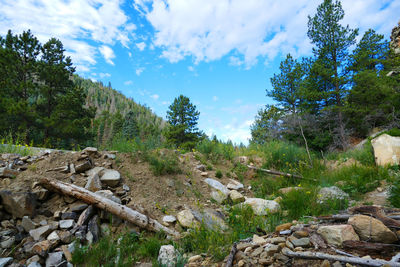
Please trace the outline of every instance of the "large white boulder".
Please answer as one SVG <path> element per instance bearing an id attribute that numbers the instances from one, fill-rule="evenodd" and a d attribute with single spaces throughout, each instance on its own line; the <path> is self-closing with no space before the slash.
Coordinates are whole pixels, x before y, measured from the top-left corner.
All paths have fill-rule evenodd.
<path id="1" fill-rule="evenodd" d="M 336 246 L 341 246 L 344 241 L 350 240 L 355 241 L 359 241 L 359 237 L 356 233 L 351 225 L 329 225 L 325 226 L 320 226 L 318 229 L 317 233 L 321 235 L 325 240 L 328 244 Z"/>
<path id="2" fill-rule="evenodd" d="M 252 209 L 255 215 L 266 215 L 270 213 L 275 213 L 279 211 L 280 209 L 280 204 L 275 201 L 271 200 L 267 200 L 259 198 L 247 198 L 245 202 L 238 204 L 241 205 L 249 205 Z"/>
<path id="3" fill-rule="evenodd" d="M 396 165 L 400 163 L 400 137 L 393 137 L 387 134 L 383 134 L 376 138 L 371 141 L 373 147 L 376 164 L 382 166 L 389 165 Z"/>

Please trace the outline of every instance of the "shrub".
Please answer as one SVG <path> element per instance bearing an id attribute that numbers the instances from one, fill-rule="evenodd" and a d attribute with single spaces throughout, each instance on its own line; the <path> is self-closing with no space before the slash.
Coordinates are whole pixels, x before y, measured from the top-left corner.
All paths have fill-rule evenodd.
<path id="1" fill-rule="evenodd" d="M 219 179 L 223 177 L 222 171 L 221 170 L 217 170 L 215 175 L 217 179 L 218 177 Z"/>
<path id="2" fill-rule="evenodd" d="M 357 149 L 353 149 L 343 152 L 335 152 L 329 153 L 326 157 L 327 159 L 332 160 L 338 160 L 345 161 L 351 158 L 353 158 L 359 162 L 364 165 L 368 165 L 373 166 L 375 165 L 375 161 L 373 151 L 372 145 L 370 141 L 369 141 L 361 148 Z"/>
<path id="3" fill-rule="evenodd" d="M 153 153 L 148 153 L 145 157 L 147 161 L 148 161 L 150 165 L 150 169 L 151 169 L 154 175 L 158 176 L 168 174 L 177 174 L 182 173 L 182 171 L 179 166 L 179 162 L 177 157 L 174 153 L 170 152 L 168 152 L 163 155 L 160 155 L 162 154 L 155 152 L 151 152 Z"/>

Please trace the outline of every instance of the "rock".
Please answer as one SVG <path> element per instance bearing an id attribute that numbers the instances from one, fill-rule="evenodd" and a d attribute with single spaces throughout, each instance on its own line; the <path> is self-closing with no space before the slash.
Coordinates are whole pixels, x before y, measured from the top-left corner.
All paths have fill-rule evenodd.
<path id="1" fill-rule="evenodd" d="M 54 253 L 49 253 L 47 258 L 45 264 L 46 267 L 57 267 L 63 260 L 63 252 L 52 252 Z"/>
<path id="2" fill-rule="evenodd" d="M 98 149 L 94 147 L 87 147 L 81 151 L 89 155 L 94 155 L 98 153 Z"/>
<path id="3" fill-rule="evenodd" d="M 235 158 L 234 161 L 238 163 L 246 165 L 246 163 L 247 165 L 249 161 L 247 156 L 239 156 Z"/>
<path id="4" fill-rule="evenodd" d="M 228 180 L 231 181 L 227 184 L 227 188 L 231 190 L 239 190 L 244 188 L 244 185 L 241 183 L 235 180 L 231 179 Z"/>
<path id="5" fill-rule="evenodd" d="M 119 204 L 123 203 L 121 201 L 118 197 L 114 196 L 114 194 L 109 190 L 98 190 L 100 191 L 96 191 L 95 194 L 97 194 L 101 196 L 111 200 Z"/>
<path id="6" fill-rule="evenodd" d="M 279 247 L 278 245 L 270 244 L 266 244 L 264 249 L 268 256 L 272 256 L 279 251 Z"/>
<path id="7" fill-rule="evenodd" d="M 321 188 L 318 194 L 319 196 L 319 203 L 322 203 L 329 199 L 348 199 L 349 197 L 349 195 L 336 186 L 330 186 L 332 187 L 327 187 Z"/>
<path id="8" fill-rule="evenodd" d="M 293 223 L 287 223 L 283 224 L 276 226 L 275 231 L 278 232 L 286 230 L 289 230 L 291 228 L 292 224 Z"/>
<path id="9" fill-rule="evenodd" d="M 54 228 L 53 229 L 52 225 L 46 225 L 29 231 L 30 236 L 36 241 L 38 241 L 45 238 Z"/>
<path id="10" fill-rule="evenodd" d="M 228 197 L 228 196 L 224 194 L 220 191 L 216 190 L 213 190 L 211 193 L 211 198 L 217 202 L 217 203 L 222 204 Z"/>
<path id="11" fill-rule="evenodd" d="M 285 188 L 280 188 L 278 191 L 279 193 L 284 195 L 289 193 L 290 192 L 294 190 L 300 190 L 303 188 L 299 187 L 287 187 Z"/>
<path id="12" fill-rule="evenodd" d="M 257 235 L 253 235 L 252 242 L 257 245 L 260 246 L 266 243 L 266 240 L 264 238 Z"/>
<path id="13" fill-rule="evenodd" d="M 207 178 L 203 181 L 205 182 L 211 187 L 216 190 L 220 192 L 227 197 L 229 193 L 229 191 L 223 184 L 216 180 L 209 178 Z"/>
<path id="14" fill-rule="evenodd" d="M 14 169 L 11 169 L 7 167 L 2 167 L 4 168 L 0 168 L 0 178 L 12 178 L 16 177 L 19 173 L 19 171 Z"/>
<path id="15" fill-rule="evenodd" d="M 263 247 L 259 247 L 257 248 L 251 253 L 251 257 L 256 257 L 261 254 L 264 250 L 264 249 Z"/>
<path id="16" fill-rule="evenodd" d="M 387 134 L 382 134 L 376 138 L 371 141 L 373 147 L 376 164 L 380 166 L 392 165 L 396 165 L 400 164 L 400 137 L 394 137 Z"/>
<path id="17" fill-rule="evenodd" d="M 336 246 L 340 247 L 344 241 L 350 240 L 353 241 L 360 241 L 359 237 L 356 233 L 351 225 L 330 225 L 326 226 L 320 226 L 317 231 L 317 233 L 321 235 L 326 242 L 330 245 Z"/>
<path id="18" fill-rule="evenodd" d="M 357 233 L 361 240 L 365 241 L 369 241 L 383 243 L 395 243 L 398 239 L 395 233 L 394 233 L 379 220 L 369 216 L 363 215 L 356 215 L 348 219 L 348 224 L 352 225 L 356 233 Z"/>
<path id="19" fill-rule="evenodd" d="M 201 174 L 200 175 L 204 177 L 208 176 L 208 173 L 206 172 L 201 172 Z"/>
<path id="20" fill-rule="evenodd" d="M 229 192 L 229 196 L 230 198 L 233 202 L 234 203 L 239 203 L 245 201 L 245 199 L 243 195 L 237 191 L 235 190 L 233 190 Z"/>
<path id="21" fill-rule="evenodd" d="M 77 213 L 73 212 L 64 212 L 66 213 L 62 213 L 61 218 L 62 220 L 73 219 L 73 220 L 77 219 Z"/>
<path id="22" fill-rule="evenodd" d="M 24 192 L 13 192 L 5 190 L 0 191 L 0 196 L 2 200 L 2 203 L 4 210 L 11 214 L 16 218 L 23 218 L 23 216 L 27 216 L 32 217 L 35 215 L 36 203 L 36 199 L 34 193 Z"/>
<path id="23" fill-rule="evenodd" d="M 57 234 L 59 237 L 62 243 L 67 244 L 71 243 L 73 239 L 73 236 L 71 232 L 67 231 L 58 231 Z"/>
<path id="24" fill-rule="evenodd" d="M 59 223 L 59 227 L 62 229 L 68 229 L 72 228 L 74 224 L 74 220 L 70 219 L 66 220 L 60 220 Z"/>
<path id="25" fill-rule="evenodd" d="M 6 266 L 12 262 L 13 260 L 13 258 L 11 257 L 7 257 L 5 258 L 0 258 L 0 267 L 2 267 Z"/>
<path id="26" fill-rule="evenodd" d="M 77 223 L 78 226 L 86 225 L 95 212 L 94 206 L 90 206 L 84 210 L 79 217 Z"/>
<path id="27" fill-rule="evenodd" d="M 42 257 L 45 257 L 50 250 L 56 243 L 52 243 L 52 242 L 48 240 L 45 240 L 34 244 L 32 248 L 32 253 L 36 254 Z"/>
<path id="28" fill-rule="evenodd" d="M 163 217 L 163 222 L 168 223 L 166 224 L 173 223 L 176 221 L 176 217 L 171 215 L 168 215 Z"/>
<path id="29" fill-rule="evenodd" d="M 259 198 L 247 198 L 246 201 L 240 204 L 249 205 L 253 210 L 254 214 L 259 215 L 266 215 L 270 213 L 274 213 L 279 211 L 280 209 L 280 205 L 276 202 L 271 200 L 267 200 Z"/>
<path id="30" fill-rule="evenodd" d="M 296 231 L 292 234 L 297 238 L 301 238 L 310 236 L 309 235 L 309 233 L 307 231 L 299 230 L 297 231 Z"/>
<path id="31" fill-rule="evenodd" d="M 99 225 L 99 217 L 98 215 L 94 215 L 90 220 L 88 224 L 88 233 L 91 233 L 92 237 L 92 240 L 88 240 L 92 242 L 89 243 L 98 242 L 101 236 L 101 233 Z"/>
<path id="32" fill-rule="evenodd" d="M 38 188 L 34 190 L 33 189 L 33 194 L 35 195 L 37 200 L 42 201 L 46 200 L 49 197 L 50 193 L 47 189 L 42 188 Z"/>
<path id="33" fill-rule="evenodd" d="M 91 176 L 95 175 L 96 173 L 99 177 L 103 174 L 101 173 L 106 169 L 103 167 L 95 167 L 91 169 L 87 171 L 86 170 L 86 175 L 90 177 Z"/>
<path id="34" fill-rule="evenodd" d="M 190 257 L 187 262 L 190 263 L 196 262 L 201 260 L 204 258 L 200 255 L 197 255 Z"/>
<path id="35" fill-rule="evenodd" d="M 128 185 L 124 184 L 123 185 L 122 187 L 124 191 L 125 190 L 127 192 L 131 191 L 130 190 L 130 187 Z"/>
<path id="36" fill-rule="evenodd" d="M 199 226 L 199 222 L 195 220 L 195 218 L 190 210 L 183 210 L 177 214 L 177 219 L 180 224 L 184 227 L 189 228 L 194 228 Z"/>
<path id="37" fill-rule="evenodd" d="M 215 231 L 225 230 L 229 228 L 228 227 L 225 222 L 223 214 L 214 210 L 209 208 L 205 208 L 205 209 L 201 211 L 191 210 L 191 212 L 196 220 L 203 223 L 206 227 Z"/>
<path id="38" fill-rule="evenodd" d="M 206 166 L 204 165 L 198 165 L 197 164 L 196 169 L 202 172 L 206 171 Z"/>
<path id="39" fill-rule="evenodd" d="M 112 159 L 112 160 L 116 159 L 116 155 L 115 154 L 107 153 L 103 155 L 104 159 Z"/>
<path id="40" fill-rule="evenodd" d="M 104 170 L 103 174 L 100 179 L 102 183 L 103 183 L 109 186 L 114 187 L 118 185 L 121 179 L 121 176 L 119 172 L 115 170 Z"/>
<path id="41" fill-rule="evenodd" d="M 299 239 L 293 236 L 291 236 L 288 238 L 291 243 L 296 247 L 308 247 L 310 244 L 310 239 L 305 237 L 306 238 L 299 238 Z"/>
<path id="42" fill-rule="evenodd" d="M 28 231 L 35 229 L 38 225 L 34 222 L 27 216 L 24 216 L 22 219 L 21 225 L 26 232 L 30 232 Z"/>
<path id="43" fill-rule="evenodd" d="M 79 164 L 75 166 L 75 172 L 78 173 L 82 173 L 92 168 L 92 164 L 90 160 L 86 159 L 88 160 L 86 160 L 82 163 Z"/>
<path id="44" fill-rule="evenodd" d="M 158 260 L 159 264 L 166 267 L 174 267 L 176 264 L 176 253 L 175 248 L 171 245 L 162 245 L 159 251 Z"/>
<path id="45" fill-rule="evenodd" d="M 71 206 L 70 207 L 71 212 L 80 212 L 84 210 L 88 207 L 88 204 L 80 202 L 76 203 Z"/>
<path id="46" fill-rule="evenodd" d="M 16 238 L 13 236 L 11 236 L 0 242 L 0 247 L 4 249 L 6 249 L 10 248 L 14 245 L 15 241 Z M 4 236 L 3 238 L 5 238 Z"/>
<path id="47" fill-rule="evenodd" d="M 88 177 L 87 184 L 86 182 L 85 189 L 86 189 L 90 191 L 95 192 L 102 189 L 102 185 L 99 177 L 98 174 L 95 173 L 94 175 Z"/>
<path id="48" fill-rule="evenodd" d="M 47 236 L 47 240 L 54 242 L 60 240 L 60 238 L 57 232 L 58 231 L 54 231 Z"/>
<path id="49" fill-rule="evenodd" d="M 42 267 L 42 265 L 38 262 L 37 261 L 29 263 L 30 264 L 26 266 L 28 267 Z"/>

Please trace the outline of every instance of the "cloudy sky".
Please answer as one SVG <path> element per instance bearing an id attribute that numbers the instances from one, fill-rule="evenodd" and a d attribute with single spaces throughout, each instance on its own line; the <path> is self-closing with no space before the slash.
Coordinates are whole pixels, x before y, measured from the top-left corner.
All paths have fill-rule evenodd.
<path id="1" fill-rule="evenodd" d="M 218 138 L 246 143 L 250 135 L 249 127 L 252 123 L 257 110 L 273 101 L 265 96 L 265 90 L 271 88 L 269 79 L 278 69 L 279 63 L 288 52 L 297 57 L 310 55 L 311 46 L 306 36 L 308 15 L 313 15 L 321 1 L 307 0 L 133 0 L 0 0 L 0 34 L 4 36 L 9 28 L 17 34 L 29 28 L 43 43 L 53 36 L 61 40 L 81 76 L 101 81 L 106 84 L 110 81 L 113 87 L 136 101 L 151 107 L 154 112 L 163 117 L 174 98 L 181 94 L 187 95 L 200 111 L 199 127 L 209 135 L 216 134 Z M 343 23 L 359 28 L 362 35 L 367 29 L 372 28 L 389 38 L 390 32 L 399 20 L 400 0 L 343 0 L 342 4 L 346 14 Z"/>

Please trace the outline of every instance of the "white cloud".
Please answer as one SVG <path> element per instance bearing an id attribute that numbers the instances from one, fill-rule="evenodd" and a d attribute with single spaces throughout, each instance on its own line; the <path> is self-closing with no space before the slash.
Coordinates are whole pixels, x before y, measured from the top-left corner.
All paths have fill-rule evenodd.
<path id="1" fill-rule="evenodd" d="M 194 68 L 193 66 L 188 66 L 188 70 L 192 72 L 196 70 Z"/>
<path id="2" fill-rule="evenodd" d="M 102 78 L 111 77 L 111 74 L 109 73 L 99 73 L 99 77 Z"/>
<path id="3" fill-rule="evenodd" d="M 71 0 L 67 1 L 61 0 L 53 0 L 49 1 L 41 0 L 0 0 L 1 11 L 0 18 L 0 34 L 4 35 L 8 29 L 12 29 L 16 33 L 20 33 L 25 30 L 30 29 L 35 36 L 43 43 L 52 37 L 56 37 L 62 41 L 67 51 L 67 55 L 71 56 L 72 60 L 78 71 L 90 71 L 91 67 L 95 64 L 98 53 L 96 46 L 103 44 L 112 45 L 119 41 L 126 48 L 133 32 L 137 27 L 133 24 L 128 22 L 128 18 L 120 6 L 123 0 Z"/>
<path id="4" fill-rule="evenodd" d="M 193 57 L 195 62 L 217 60 L 233 52 L 234 56 L 230 57 L 230 64 L 251 66 L 261 57 L 271 60 L 281 53 L 285 54 L 290 52 L 296 56 L 310 53 L 311 46 L 306 35 L 307 29 L 307 16 L 315 13 L 317 6 L 322 2 L 318 0 L 300 0 L 296 1 L 288 0 L 277 1 L 273 0 L 253 0 L 249 1 L 237 0 L 144 0 L 135 0 L 135 6 L 147 19 L 155 29 L 154 45 L 163 49 L 161 56 L 166 58 L 171 62 L 178 62 L 188 56 Z M 379 30 L 387 35 L 390 33 L 390 29 L 397 24 L 400 1 L 394 0 L 379 1 L 375 0 L 342 0 L 346 14 L 344 22 L 349 23 L 351 27 L 360 27 L 362 31 L 370 27 Z"/>
<path id="5" fill-rule="evenodd" d="M 125 85 L 132 85 L 133 83 L 133 81 L 131 80 L 127 80 L 129 81 L 125 81 L 124 84 Z"/>
<path id="6" fill-rule="evenodd" d="M 158 94 L 154 94 L 149 96 L 154 100 L 158 100 L 159 99 L 159 95 Z"/>
<path id="7" fill-rule="evenodd" d="M 217 96 L 213 96 L 212 99 L 214 102 L 218 101 L 218 97 Z"/>
<path id="8" fill-rule="evenodd" d="M 132 57 L 132 53 L 130 52 L 128 52 L 128 56 L 131 58 Z"/>
<path id="9" fill-rule="evenodd" d="M 136 71 L 135 70 L 137 76 L 140 76 L 141 74 L 145 69 L 144 67 L 140 67 L 142 68 L 137 68 Z"/>
<path id="10" fill-rule="evenodd" d="M 146 45 L 144 42 L 139 42 L 141 43 L 136 43 L 137 48 L 141 51 L 143 51 L 145 49 Z"/>
<path id="11" fill-rule="evenodd" d="M 114 62 L 111 60 L 116 57 L 115 56 L 114 52 L 109 46 L 103 45 L 102 46 L 98 48 L 100 52 L 103 56 L 105 60 L 108 64 L 114 65 Z"/>

